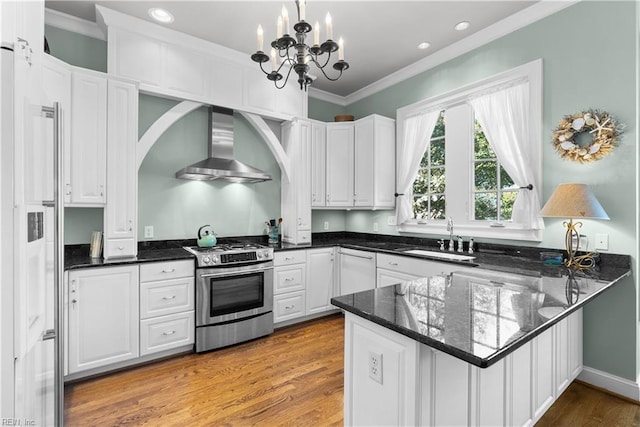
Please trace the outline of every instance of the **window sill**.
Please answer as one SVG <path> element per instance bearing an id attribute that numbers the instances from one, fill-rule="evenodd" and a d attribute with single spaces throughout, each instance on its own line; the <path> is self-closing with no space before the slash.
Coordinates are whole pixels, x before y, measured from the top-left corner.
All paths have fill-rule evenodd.
<path id="1" fill-rule="evenodd" d="M 508 240 L 533 241 L 539 242 L 542 241 L 543 230 L 529 230 L 513 226 L 495 227 L 491 227 L 487 225 L 481 225 L 469 223 L 465 224 L 454 224 L 454 236 L 461 235 L 466 241 L 469 238 L 486 238 Z M 443 221 L 439 223 L 435 222 L 430 224 L 406 223 L 402 224 L 397 227 L 398 232 L 407 233 L 444 235 L 448 236 L 449 234 L 446 229 L 446 225 Z"/>

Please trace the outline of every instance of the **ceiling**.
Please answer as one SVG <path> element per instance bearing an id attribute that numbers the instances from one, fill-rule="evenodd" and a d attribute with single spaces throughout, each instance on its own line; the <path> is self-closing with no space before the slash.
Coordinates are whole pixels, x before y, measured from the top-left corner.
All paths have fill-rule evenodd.
<path id="1" fill-rule="evenodd" d="M 320 22 L 320 39 L 325 40 L 324 17 L 329 11 L 333 19 L 334 39 L 344 38 L 345 59 L 351 66 L 338 81 L 332 82 L 325 79 L 312 64 L 310 73 L 320 76 L 313 82 L 313 87 L 340 96 L 347 96 L 492 24 L 532 5 L 537 1 L 514 0 L 426 1 L 337 1 L 307 0 L 307 21 L 311 23 Z M 96 21 L 94 4 L 98 4 L 152 22 L 147 12 L 150 7 L 161 7 L 171 12 L 175 18 L 174 22 L 165 26 L 248 54 L 247 61 L 251 61 L 249 57 L 257 49 L 256 30 L 260 23 L 264 29 L 265 45 L 275 38 L 276 21 L 284 3 L 291 17 L 297 14 L 294 1 L 178 1 L 130 0 L 68 1 L 46 0 L 45 7 L 90 21 Z M 468 21 L 471 25 L 466 31 L 456 31 L 453 26 L 462 21 Z M 429 41 L 430 47 L 424 50 L 417 49 L 418 43 Z"/>

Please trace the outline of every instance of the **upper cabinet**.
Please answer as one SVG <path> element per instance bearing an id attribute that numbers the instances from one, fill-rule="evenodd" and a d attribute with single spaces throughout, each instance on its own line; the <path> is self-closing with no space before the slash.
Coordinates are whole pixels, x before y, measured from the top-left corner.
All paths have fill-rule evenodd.
<path id="1" fill-rule="evenodd" d="M 68 196 L 69 204 L 77 206 L 103 206 L 106 199 L 106 161 L 107 115 L 107 80 L 104 74 L 74 67 L 71 82 L 71 108 L 72 114 L 71 127 L 69 175 L 70 180 L 65 183 L 65 192 Z"/>
<path id="2" fill-rule="evenodd" d="M 104 258 L 136 256 L 137 252 L 137 201 L 138 175 L 136 157 L 136 149 L 138 129 L 138 89 L 136 84 L 113 79 L 108 79 L 108 101 L 107 160 L 106 164 L 107 174 L 107 200 L 104 217 Z"/>
<path id="3" fill-rule="evenodd" d="M 282 179 L 282 214 L 285 219 L 282 226 L 282 235 L 284 241 L 297 244 L 311 242 L 311 140 L 312 132 L 309 120 L 297 119 L 292 121 L 283 123 L 282 128 L 282 139 L 283 147 L 291 162 L 291 173 L 290 180 Z"/>
<path id="4" fill-rule="evenodd" d="M 371 115 L 353 122 L 346 122 L 319 124 L 312 125 L 312 208 L 335 208 L 392 209 L 395 205 L 395 120 L 376 115 Z"/>
<path id="5" fill-rule="evenodd" d="M 289 81 L 284 89 L 276 89 L 274 83 L 268 80 L 257 64 L 252 61 L 249 55 L 108 9 L 97 6 L 102 23 L 108 27 L 108 70 L 111 74 L 139 81 L 141 91 L 169 97 L 189 100 L 257 113 L 265 116 L 288 120 L 294 117 L 307 117 L 307 93 L 301 90 L 295 81 Z"/>

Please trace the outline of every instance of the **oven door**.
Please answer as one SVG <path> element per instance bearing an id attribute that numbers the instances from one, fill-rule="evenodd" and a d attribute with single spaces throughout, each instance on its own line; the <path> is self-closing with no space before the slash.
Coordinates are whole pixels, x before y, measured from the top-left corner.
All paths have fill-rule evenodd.
<path id="1" fill-rule="evenodd" d="M 197 273 L 196 296 L 196 326 L 203 326 L 226 322 L 231 322 L 248 317 L 254 316 L 272 311 L 273 307 L 273 263 L 269 262 L 239 267 L 227 267 L 200 269 Z"/>

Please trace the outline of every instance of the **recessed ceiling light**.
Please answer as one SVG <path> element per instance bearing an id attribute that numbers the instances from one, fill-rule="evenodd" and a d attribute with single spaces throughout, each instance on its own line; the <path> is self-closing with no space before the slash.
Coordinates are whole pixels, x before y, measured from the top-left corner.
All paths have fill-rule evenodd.
<path id="1" fill-rule="evenodd" d="M 430 43 L 425 41 L 425 42 L 420 43 L 418 46 L 418 48 L 423 50 L 428 48 L 430 47 Z"/>
<path id="2" fill-rule="evenodd" d="M 460 31 L 467 30 L 465 29 L 469 28 L 470 24 L 468 21 L 464 21 L 460 22 L 454 26 L 455 30 Z"/>
<path id="3" fill-rule="evenodd" d="M 153 18 L 155 20 L 162 23 L 170 23 L 174 21 L 174 17 L 171 13 L 164 9 L 153 7 L 155 8 L 150 8 L 148 11 L 149 16 Z"/>

